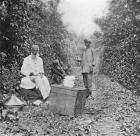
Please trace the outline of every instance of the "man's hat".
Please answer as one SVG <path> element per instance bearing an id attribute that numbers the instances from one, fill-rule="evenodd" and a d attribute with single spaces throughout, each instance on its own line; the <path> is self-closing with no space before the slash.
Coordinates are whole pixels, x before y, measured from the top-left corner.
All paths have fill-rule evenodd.
<path id="1" fill-rule="evenodd" d="M 84 42 L 87 43 L 91 44 L 91 41 L 90 41 L 86 39 L 85 38 Z"/>

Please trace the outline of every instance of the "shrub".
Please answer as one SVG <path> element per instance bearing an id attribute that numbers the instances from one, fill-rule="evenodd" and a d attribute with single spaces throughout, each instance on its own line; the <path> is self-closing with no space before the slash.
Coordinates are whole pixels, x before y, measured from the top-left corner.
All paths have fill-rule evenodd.
<path id="1" fill-rule="evenodd" d="M 136 39 L 133 39 L 130 43 L 130 39 L 129 38 L 129 42 L 121 43 L 122 46 L 121 46 L 115 48 L 110 47 L 106 47 L 104 51 L 103 63 L 102 65 L 101 72 L 113 78 L 117 81 L 122 85 L 129 89 L 135 91 L 133 92 L 138 92 L 140 88 L 140 77 L 139 79 L 140 74 L 140 70 L 139 54 L 135 45 L 136 41 Z"/>
<path id="2" fill-rule="evenodd" d="M 127 88 L 134 91 L 135 92 L 139 92 L 140 88 L 140 81 L 139 77 L 140 73 L 140 67 L 139 69 L 140 64 L 139 60 L 140 56 L 140 28 L 139 30 L 140 24 L 139 18 L 140 10 L 140 1 L 134 0 L 111 0 L 110 3 L 109 14 L 105 17 L 96 20 L 96 22 L 100 27 L 102 31 L 102 38 L 101 42 L 104 47 L 104 53 L 103 62 L 101 70 L 101 72 L 115 79 L 121 84 Z"/>

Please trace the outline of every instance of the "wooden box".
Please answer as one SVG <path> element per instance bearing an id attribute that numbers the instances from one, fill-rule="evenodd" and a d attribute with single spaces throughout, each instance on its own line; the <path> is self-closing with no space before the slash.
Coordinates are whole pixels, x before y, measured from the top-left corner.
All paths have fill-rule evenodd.
<path id="1" fill-rule="evenodd" d="M 62 85 L 52 85 L 51 87 L 51 91 L 49 99 L 49 108 L 52 112 L 57 113 L 63 115 L 77 116 L 78 115 L 82 113 L 85 105 L 86 99 L 86 90 L 83 88 L 72 88 L 66 87 Z"/>

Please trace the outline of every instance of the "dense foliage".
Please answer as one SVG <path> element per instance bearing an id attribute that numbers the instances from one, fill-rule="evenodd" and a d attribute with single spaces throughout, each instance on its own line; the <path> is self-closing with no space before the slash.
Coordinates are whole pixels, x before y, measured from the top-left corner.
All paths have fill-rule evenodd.
<path id="1" fill-rule="evenodd" d="M 126 87 L 135 91 L 138 92 L 140 87 L 140 79 L 139 81 L 140 70 L 139 66 L 140 62 L 140 49 L 140 36 L 140 22 L 139 18 L 140 12 L 140 2 L 136 0 L 112 0 L 110 4 L 110 7 L 109 12 L 107 16 L 102 18 L 103 19 L 97 19 L 96 22 L 100 27 L 103 33 L 102 38 L 102 45 L 104 45 L 104 56 L 101 72 L 112 77 L 118 81 L 120 83 Z"/>
<path id="2" fill-rule="evenodd" d="M 4 60 L 1 69 L 3 69 L 3 73 L 1 73 L 3 77 L 5 84 L 11 84 L 11 82 L 14 82 L 15 77 L 13 77 L 12 75 L 13 79 L 8 78 L 9 76 L 12 77 L 10 73 L 15 73 L 11 70 L 19 71 L 22 64 L 23 58 L 30 54 L 30 49 L 33 44 L 38 44 L 40 48 L 40 55 L 43 59 L 44 63 L 45 72 L 48 77 L 50 77 L 50 66 L 53 60 L 56 58 L 60 60 L 65 63 L 67 62 L 66 49 L 66 43 L 65 41 L 67 33 L 66 34 L 65 27 L 61 20 L 61 16 L 57 11 L 57 7 L 59 3 L 59 0 L 52 1 L 48 1 L 48 2 L 49 3 L 45 4 L 40 0 L 2 0 L 0 3 L 0 52 L 4 52 L 7 56 Z M 10 71 L 8 72 L 5 71 Z"/>

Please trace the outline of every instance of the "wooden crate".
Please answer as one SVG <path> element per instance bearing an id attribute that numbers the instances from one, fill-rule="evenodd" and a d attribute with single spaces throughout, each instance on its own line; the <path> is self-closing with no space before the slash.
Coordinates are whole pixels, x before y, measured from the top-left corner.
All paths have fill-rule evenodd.
<path id="1" fill-rule="evenodd" d="M 49 108 L 52 112 L 60 114 L 65 115 L 77 116 L 82 113 L 85 105 L 86 99 L 86 90 L 82 88 L 72 88 L 66 87 L 62 85 L 52 85 L 51 87 L 51 91 L 49 99 Z"/>

